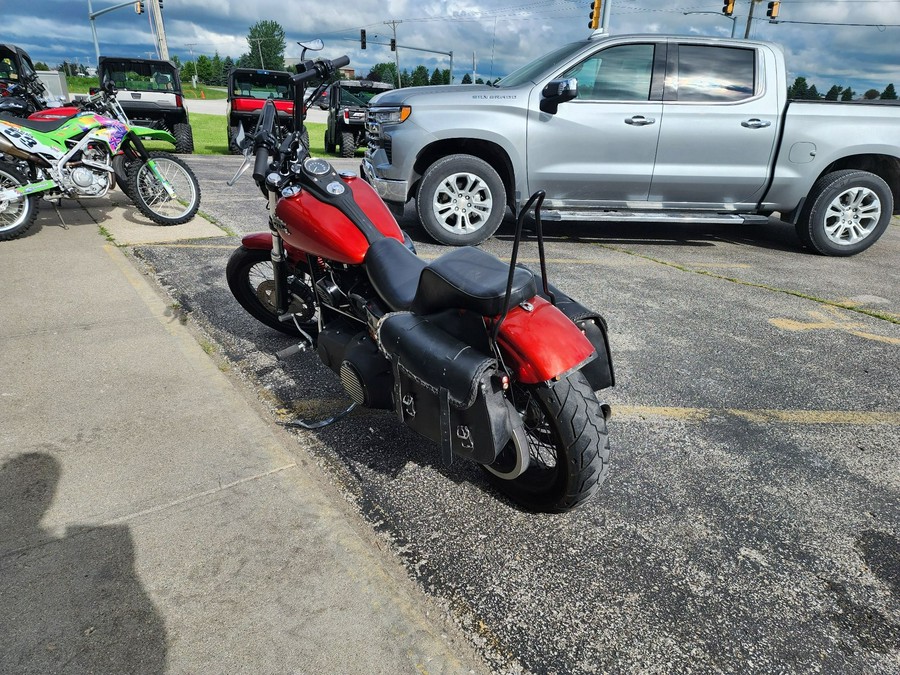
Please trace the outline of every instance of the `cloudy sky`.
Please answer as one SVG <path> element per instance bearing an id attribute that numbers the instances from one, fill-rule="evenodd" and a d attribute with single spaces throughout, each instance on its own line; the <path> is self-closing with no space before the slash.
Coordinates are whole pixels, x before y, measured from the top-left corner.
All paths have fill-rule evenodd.
<path id="1" fill-rule="evenodd" d="M 288 40 L 287 56 L 300 56 L 295 41 L 319 37 L 327 43 L 323 55 L 331 58 L 347 53 L 357 71 L 366 71 L 376 63 L 394 60 L 390 49 L 372 43 L 389 41 L 392 31 L 384 22 L 397 19 L 397 42 L 404 46 L 454 52 L 454 74 L 457 81 L 474 67 L 477 75 L 491 80 L 564 43 L 588 36 L 589 0 L 257 0 L 164 0 L 164 22 L 170 52 L 185 61 L 200 54 L 238 57 L 248 50 L 246 39 L 249 26 L 262 19 L 274 19 L 284 27 Z M 859 94 L 870 88 L 881 90 L 891 81 L 900 89 L 900 0 L 783 0 L 778 25 L 768 23 L 765 2 L 756 3 L 748 37 L 779 42 L 786 50 L 790 80 L 801 74 L 823 94 L 834 84 L 852 87 Z M 35 60 L 45 61 L 53 67 L 65 59 L 93 65 L 95 60 L 86 0 L 0 0 L 0 41 L 23 46 Z M 751 0 L 735 0 L 735 22 L 721 14 L 722 0 L 611 0 L 610 32 L 617 34 L 645 32 L 719 36 L 744 36 Z M 106 14 L 96 19 L 101 55 L 156 56 L 147 13 L 138 16 L 130 7 Z M 428 69 L 450 67 L 446 56 L 400 49 L 400 67 L 411 70 L 422 62 Z M 120 0 L 93 0 L 93 11 L 118 4 Z M 359 50 L 359 29 L 367 29 L 368 50 Z"/>

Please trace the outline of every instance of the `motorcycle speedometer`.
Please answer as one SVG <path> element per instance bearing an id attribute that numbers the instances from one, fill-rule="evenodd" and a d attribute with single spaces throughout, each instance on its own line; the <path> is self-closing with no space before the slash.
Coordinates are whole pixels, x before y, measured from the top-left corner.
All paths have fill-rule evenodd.
<path id="1" fill-rule="evenodd" d="M 318 176 L 325 175 L 331 171 L 331 166 L 329 162 L 323 159 L 309 157 L 304 162 L 304 167 L 307 172 L 313 175 Z"/>

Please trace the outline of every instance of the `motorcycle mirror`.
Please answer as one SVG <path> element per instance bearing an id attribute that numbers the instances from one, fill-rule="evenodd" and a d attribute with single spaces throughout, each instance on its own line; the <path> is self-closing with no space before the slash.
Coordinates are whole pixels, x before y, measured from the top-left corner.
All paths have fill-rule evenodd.
<path id="1" fill-rule="evenodd" d="M 318 51 L 324 49 L 324 42 L 320 39 L 315 39 L 305 42 L 297 42 L 303 49 L 301 55 L 301 62 L 304 59 L 306 51 Z"/>

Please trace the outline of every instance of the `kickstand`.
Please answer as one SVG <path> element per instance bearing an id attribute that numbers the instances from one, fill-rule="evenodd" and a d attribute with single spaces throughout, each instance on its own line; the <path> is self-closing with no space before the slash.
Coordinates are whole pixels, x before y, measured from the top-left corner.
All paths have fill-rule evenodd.
<path id="1" fill-rule="evenodd" d="M 346 409 L 330 417 L 321 420 L 313 421 L 301 419 L 300 418 L 286 422 L 277 422 L 283 426 L 293 428 L 301 428 L 310 430 L 322 428 L 338 421 L 342 419 L 350 413 L 358 405 L 354 402 Z"/>
<path id="2" fill-rule="evenodd" d="M 61 202 L 61 198 L 51 200 L 58 218 L 61 225 L 64 230 L 68 230 L 69 226 L 65 222 L 60 211 Z"/>

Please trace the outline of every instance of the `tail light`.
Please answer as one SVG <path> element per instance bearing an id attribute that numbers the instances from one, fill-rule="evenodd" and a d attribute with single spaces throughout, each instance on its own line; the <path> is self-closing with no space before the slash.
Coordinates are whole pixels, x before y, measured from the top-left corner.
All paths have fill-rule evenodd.
<path id="1" fill-rule="evenodd" d="M 349 123 L 350 116 L 350 112 L 349 109 L 344 109 L 343 112 L 343 118 L 345 122 Z"/>
<path id="2" fill-rule="evenodd" d="M 183 107 L 183 99 L 181 95 L 176 94 L 175 98 L 176 100 L 176 106 L 180 108 Z"/>

